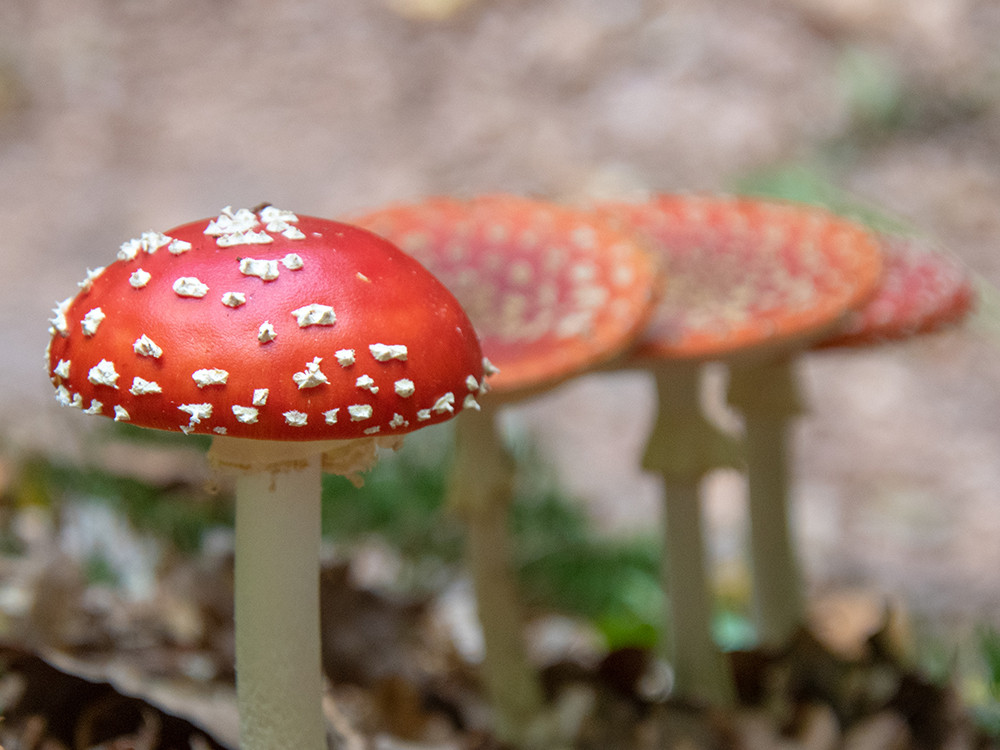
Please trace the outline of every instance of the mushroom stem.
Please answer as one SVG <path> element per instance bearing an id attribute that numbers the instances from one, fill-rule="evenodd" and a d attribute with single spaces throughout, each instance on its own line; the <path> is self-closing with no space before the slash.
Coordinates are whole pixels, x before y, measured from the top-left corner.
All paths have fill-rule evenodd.
<path id="1" fill-rule="evenodd" d="M 664 523 L 666 553 L 662 562 L 663 585 L 669 600 L 667 611 L 668 628 L 672 631 L 667 641 L 669 652 L 668 657 L 674 672 L 674 695 L 723 705 L 733 702 L 733 688 L 725 659 L 713 640 L 711 628 L 713 607 L 709 571 L 706 562 L 702 516 L 700 512 L 700 481 L 690 482 L 665 482 Z"/>
<path id="2" fill-rule="evenodd" d="M 732 367 L 730 375 L 729 402 L 743 413 L 745 424 L 744 439 L 747 458 L 751 571 L 752 575 L 754 613 L 760 644 L 767 647 L 782 647 L 805 622 L 805 606 L 802 577 L 790 525 L 789 490 L 789 425 L 803 409 L 792 358 L 788 356 L 763 364 Z"/>
<path id="3" fill-rule="evenodd" d="M 281 748 L 324 750 L 327 746 L 323 714 L 319 616 L 319 576 L 321 459 L 318 454 L 283 470 L 242 474 L 236 479 L 235 613 L 237 689 L 240 720 L 240 747 L 244 750 L 277 750 Z"/>
<path id="4" fill-rule="evenodd" d="M 497 430 L 496 410 L 484 404 L 481 415 L 460 415 L 456 421 L 456 445 L 453 470 L 448 491 L 448 505 L 463 521 L 466 527 L 468 564 L 473 578 L 477 608 L 484 644 L 483 680 L 494 711 L 494 729 L 498 737 L 517 746 L 528 744 L 541 716 L 543 697 L 540 681 L 527 656 L 523 633 L 524 613 L 514 569 L 509 523 L 514 466 Z"/>
<path id="5" fill-rule="evenodd" d="M 700 369 L 698 365 L 672 364 L 660 366 L 654 371 L 659 400 L 657 417 L 643 457 L 643 467 L 662 476 L 664 488 L 665 551 L 662 569 L 663 585 L 670 603 L 665 615 L 664 650 L 674 669 L 674 693 L 679 696 L 724 705 L 734 702 L 735 690 L 726 660 L 712 639 L 712 595 L 702 526 L 700 489 L 703 477 L 714 468 L 733 465 L 736 460 L 736 447 L 732 439 L 706 420 L 699 406 Z"/>

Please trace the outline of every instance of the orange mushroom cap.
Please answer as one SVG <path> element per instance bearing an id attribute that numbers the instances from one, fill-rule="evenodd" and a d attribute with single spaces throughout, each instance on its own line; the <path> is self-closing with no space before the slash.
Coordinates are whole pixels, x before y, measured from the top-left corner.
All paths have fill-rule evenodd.
<path id="1" fill-rule="evenodd" d="M 838 332 L 817 344 L 818 348 L 867 346 L 935 331 L 960 321 L 972 310 L 974 299 L 972 283 L 957 262 L 940 253 L 931 251 L 906 238 L 885 236 L 881 240 L 885 260 L 883 273 L 873 297 L 862 307 L 851 312 Z"/>
<path id="2" fill-rule="evenodd" d="M 475 397 L 483 388 L 483 357 L 471 323 L 451 293 L 414 260 L 383 239 L 358 227 L 266 207 L 255 211 L 226 209 L 219 217 L 189 223 L 163 233 L 149 232 L 122 245 L 115 262 L 88 275 L 77 295 L 56 306 L 47 364 L 60 403 L 151 428 L 281 441 L 325 440 L 400 434 L 447 419 L 463 408 L 476 406 Z"/>
<path id="3" fill-rule="evenodd" d="M 647 247 L 633 234 L 587 212 L 544 201 L 507 195 L 492 195 L 466 200 L 437 197 L 418 203 L 393 206 L 350 220 L 392 240 L 426 266 L 453 291 L 476 325 L 486 357 L 500 369 L 489 381 L 490 390 L 510 394 L 550 387 L 573 375 L 606 362 L 624 350 L 641 331 L 650 317 L 660 282 L 660 268 Z"/>
<path id="4" fill-rule="evenodd" d="M 632 355 L 636 361 L 665 359 L 696 361 L 757 355 L 805 345 L 835 327 L 848 310 L 864 302 L 872 292 L 881 272 L 881 255 L 878 243 L 866 229 L 816 207 L 736 197 L 659 195 L 644 203 L 605 203 L 594 208 L 598 214 L 620 220 L 645 235 L 661 254 L 669 284 L 652 320 Z"/>

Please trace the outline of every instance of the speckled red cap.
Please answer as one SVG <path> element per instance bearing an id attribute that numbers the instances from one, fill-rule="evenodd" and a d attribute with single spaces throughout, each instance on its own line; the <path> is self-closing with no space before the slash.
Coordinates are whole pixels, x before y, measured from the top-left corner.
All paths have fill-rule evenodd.
<path id="1" fill-rule="evenodd" d="M 476 325 L 486 357 L 500 370 L 489 379 L 490 390 L 509 397 L 548 387 L 612 359 L 631 344 L 649 319 L 662 281 L 660 266 L 647 246 L 631 232 L 584 211 L 542 200 L 499 194 L 469 199 L 433 198 L 417 203 L 391 206 L 351 220 L 388 238 L 425 265 L 455 293 Z"/>
<path id="2" fill-rule="evenodd" d="M 148 232 L 121 245 L 116 262 L 89 273 L 78 294 L 55 307 L 47 365 L 59 402 L 86 412 L 159 429 L 281 441 L 325 440 L 395 435 L 448 419 L 463 408 L 478 407 L 475 398 L 483 388 L 483 358 L 472 324 L 450 292 L 425 269 L 386 240 L 357 227 L 265 206 L 256 210 L 226 208 L 218 217 L 189 223 L 163 233 Z"/>
<path id="3" fill-rule="evenodd" d="M 728 359 L 759 356 L 809 344 L 832 330 L 850 309 L 868 300 L 879 278 L 882 266 L 879 243 L 865 228 L 816 207 L 775 201 L 723 196 L 672 195 L 663 194 L 642 203 L 606 203 L 594 208 L 599 214 L 616 218 L 646 235 L 658 250 L 669 278 L 667 289 L 633 356 L 636 361 Z"/>
<path id="4" fill-rule="evenodd" d="M 914 239 L 892 236 L 881 236 L 884 259 L 884 270 L 873 297 L 862 307 L 850 313 L 840 330 L 833 336 L 820 342 L 819 347 L 857 347 L 873 345 L 935 331 L 959 322 L 968 315 L 974 305 L 974 293 L 971 281 L 958 263 L 948 256 L 924 247 Z"/>

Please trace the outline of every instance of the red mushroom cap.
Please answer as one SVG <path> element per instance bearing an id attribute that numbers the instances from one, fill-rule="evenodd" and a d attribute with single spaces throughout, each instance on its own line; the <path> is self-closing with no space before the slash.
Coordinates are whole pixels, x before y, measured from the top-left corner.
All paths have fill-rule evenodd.
<path id="1" fill-rule="evenodd" d="M 886 236 L 881 238 L 885 262 L 884 270 L 873 297 L 863 307 L 851 312 L 840 330 L 835 335 L 817 344 L 821 348 L 871 345 L 935 331 L 962 320 L 973 308 L 974 296 L 971 282 L 958 263 L 943 254 L 931 251 L 906 238 Z"/>
<path id="2" fill-rule="evenodd" d="M 670 282 L 651 322 L 632 357 L 637 360 L 705 360 L 760 355 L 804 345 L 822 336 L 839 322 L 850 308 L 858 306 L 870 296 L 881 271 L 881 254 L 877 241 L 863 228 L 819 208 L 780 202 L 728 197 L 660 195 L 643 204 L 607 203 L 595 208 L 600 214 L 614 217 L 642 232 L 660 252 Z"/>
<path id="3" fill-rule="evenodd" d="M 453 291 L 475 323 L 486 357 L 500 369 L 489 381 L 490 390 L 507 395 L 549 387 L 615 357 L 635 339 L 650 317 L 660 281 L 660 267 L 644 243 L 633 234 L 587 212 L 539 200 L 507 195 L 490 195 L 468 200 L 434 198 L 414 204 L 392 206 L 351 220 L 388 238 L 425 265 Z"/>
<path id="4" fill-rule="evenodd" d="M 163 234 L 151 231 L 122 245 L 115 263 L 89 273 L 78 294 L 56 307 L 48 356 L 49 372 L 61 403 L 146 427 L 270 440 L 324 440 L 400 434 L 449 418 L 464 407 L 475 407 L 483 376 L 483 357 L 472 324 L 450 292 L 414 260 L 383 239 L 358 227 L 266 207 L 256 211 L 227 209 L 218 217 L 185 224 Z"/>

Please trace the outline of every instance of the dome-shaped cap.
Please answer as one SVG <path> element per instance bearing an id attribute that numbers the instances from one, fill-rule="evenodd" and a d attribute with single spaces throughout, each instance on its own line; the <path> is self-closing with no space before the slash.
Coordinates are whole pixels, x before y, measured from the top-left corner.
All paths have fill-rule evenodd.
<path id="1" fill-rule="evenodd" d="M 324 440 L 395 435 L 450 418 L 463 408 L 474 407 L 484 379 L 482 354 L 471 323 L 451 293 L 418 263 L 382 238 L 354 226 L 266 207 L 254 211 L 225 209 L 219 217 L 193 222 L 162 233 L 148 232 L 123 244 L 114 263 L 89 273 L 77 295 L 56 306 L 47 363 L 59 402 L 88 412 L 153 428 L 271 440 Z"/>
<path id="2" fill-rule="evenodd" d="M 490 391 L 512 394 L 549 387 L 615 357 L 633 341 L 649 319 L 661 279 L 659 265 L 644 243 L 632 233 L 584 211 L 544 201 L 508 195 L 488 195 L 469 200 L 434 198 L 418 203 L 391 206 L 352 220 L 395 242 L 439 277 L 463 304 L 477 328 L 486 358 L 500 369 L 489 381 Z"/>
<path id="3" fill-rule="evenodd" d="M 634 353 L 635 359 L 708 360 L 756 355 L 807 344 L 826 333 L 839 322 L 850 308 L 858 306 L 871 294 L 881 272 L 881 253 L 875 238 L 862 227 L 819 208 L 780 202 L 730 197 L 659 195 L 644 203 L 606 203 L 595 208 L 600 214 L 615 217 L 645 235 L 659 252 L 670 282 L 651 322 Z"/>

